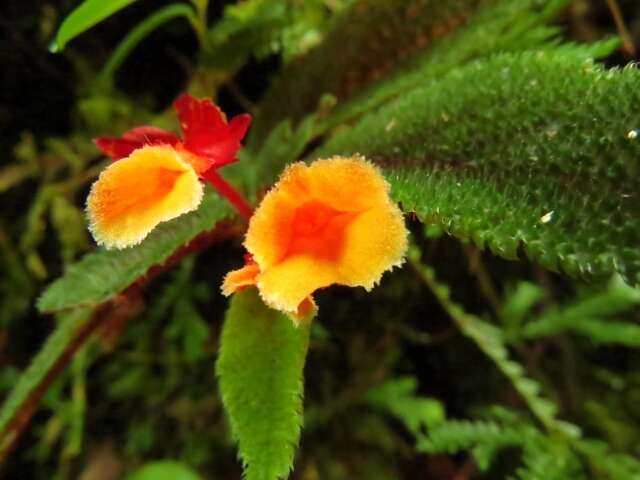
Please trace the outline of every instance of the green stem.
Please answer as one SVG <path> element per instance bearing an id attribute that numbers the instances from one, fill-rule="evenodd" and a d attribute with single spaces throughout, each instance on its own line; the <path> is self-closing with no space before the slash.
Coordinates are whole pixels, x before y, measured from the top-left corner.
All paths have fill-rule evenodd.
<path id="1" fill-rule="evenodd" d="M 128 34 L 120 43 L 109 59 L 101 72 L 98 76 L 97 83 L 102 86 L 111 84 L 115 73 L 136 46 L 153 31 L 171 19 L 182 16 L 186 18 L 191 24 L 198 36 L 200 42 L 202 42 L 202 36 L 200 30 L 200 21 L 193 8 L 186 4 L 179 3 L 168 6 L 159 10 L 148 17 Z"/>
<path id="2" fill-rule="evenodd" d="M 205 44 L 205 36 L 207 29 L 207 18 L 208 6 L 209 0 L 191 0 L 196 9 L 197 13 L 197 21 L 194 25 L 194 29 L 198 35 L 200 43 L 201 49 Z"/>
<path id="3" fill-rule="evenodd" d="M 86 416 L 86 378 L 87 356 L 87 349 L 85 344 L 76 352 L 71 363 L 72 378 L 71 393 L 71 407 L 69 425 L 68 440 L 64 450 L 63 455 L 67 461 L 76 457 L 81 453 L 83 441 L 85 414 Z"/>

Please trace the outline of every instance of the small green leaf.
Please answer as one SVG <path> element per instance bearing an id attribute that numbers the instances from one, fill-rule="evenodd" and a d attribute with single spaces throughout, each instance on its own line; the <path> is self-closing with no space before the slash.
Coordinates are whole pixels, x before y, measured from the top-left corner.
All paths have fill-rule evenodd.
<path id="1" fill-rule="evenodd" d="M 408 376 L 391 379 L 370 389 L 364 398 L 370 405 L 387 411 L 404 423 L 407 429 L 416 437 L 420 435 L 423 428 L 431 427 L 443 421 L 445 417 L 443 406 L 440 402 L 432 398 L 418 396 L 416 392 L 418 387 L 417 378 Z"/>
<path id="2" fill-rule="evenodd" d="M 552 309 L 512 332 L 509 340 L 533 339 L 568 332 L 584 336 L 596 343 L 617 344 L 636 348 L 640 347 L 640 326 L 632 322 L 616 320 L 615 315 L 628 311 L 640 304 L 640 290 L 627 286 L 619 276 L 615 275 L 610 281 L 606 290 L 602 292 L 589 292 L 574 302 L 561 308 Z"/>
<path id="3" fill-rule="evenodd" d="M 208 193 L 197 211 L 183 216 L 173 221 L 162 224 L 157 228 L 139 245 L 122 250 L 102 250 L 89 254 L 68 269 L 66 274 L 48 287 L 38 301 L 39 311 L 55 311 L 83 305 L 93 305 L 104 302 L 130 285 L 153 266 L 164 263 L 176 250 L 190 241 L 202 232 L 212 229 L 217 222 L 230 215 L 231 209 L 216 194 Z"/>
<path id="4" fill-rule="evenodd" d="M 148 463 L 132 474 L 128 476 L 126 480 L 201 480 L 201 477 L 185 464 L 176 461 L 166 460 L 153 462 Z"/>
<path id="5" fill-rule="evenodd" d="M 507 297 L 504 305 L 502 309 L 501 316 L 504 322 L 510 326 L 519 324 L 541 298 L 543 294 L 542 289 L 536 285 L 528 282 L 520 282 Z"/>
<path id="6" fill-rule="evenodd" d="M 429 429 L 428 435 L 424 436 L 417 445 L 417 451 L 431 453 L 453 453 L 479 445 L 490 446 L 494 452 L 509 445 L 517 445 L 530 440 L 539 434 L 534 428 L 524 423 L 516 427 L 512 426 L 506 427 L 492 421 L 471 421 L 449 420 Z"/>
<path id="7" fill-rule="evenodd" d="M 59 29 L 54 40 L 50 46 L 51 52 L 58 52 L 62 50 L 69 41 L 120 10 L 137 0 L 86 0 L 69 14 L 65 19 Z"/>
<path id="8" fill-rule="evenodd" d="M 255 289 L 249 289 L 234 295 L 225 320 L 220 343 L 220 351 L 216 367 L 223 402 L 229 417 L 233 434 L 237 440 L 247 480 L 273 480 L 287 477 L 292 465 L 301 430 L 302 418 L 303 371 L 309 338 L 309 322 L 296 327 L 287 316 L 265 306 Z"/>

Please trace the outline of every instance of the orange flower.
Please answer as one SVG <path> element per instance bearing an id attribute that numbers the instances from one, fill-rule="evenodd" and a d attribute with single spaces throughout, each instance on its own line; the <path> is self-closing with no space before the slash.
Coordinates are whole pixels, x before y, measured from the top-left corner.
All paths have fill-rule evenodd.
<path id="1" fill-rule="evenodd" d="M 335 284 L 371 289 L 380 279 L 384 272 L 402 263 L 407 247 L 407 232 L 401 212 L 389 197 L 389 186 L 377 167 L 361 157 L 337 157 L 316 161 L 308 166 L 300 162 L 289 166 L 273 189 L 267 193 L 251 219 L 244 244 L 251 256 L 244 267 L 227 275 L 221 290 L 227 295 L 250 285 L 256 285 L 265 303 L 292 316 L 296 321 L 308 315 L 315 307 L 311 295 L 315 290 Z"/>
<path id="2" fill-rule="evenodd" d="M 246 114 L 234 118 L 228 124 L 224 113 L 208 99 L 198 100 L 187 94 L 182 94 L 173 105 L 178 113 L 183 134 L 182 139 L 170 132 L 149 126 L 137 127 L 127 132 L 120 138 L 98 138 L 95 142 L 102 151 L 116 161 L 105 169 L 92 187 L 87 200 L 87 211 L 90 229 L 97 242 L 108 248 L 124 248 L 139 243 L 159 224 L 196 209 L 202 199 L 203 187 L 200 180 L 208 181 L 248 218 L 251 214 L 251 209 L 237 192 L 216 173 L 218 168 L 236 161 L 236 154 L 252 119 Z"/>

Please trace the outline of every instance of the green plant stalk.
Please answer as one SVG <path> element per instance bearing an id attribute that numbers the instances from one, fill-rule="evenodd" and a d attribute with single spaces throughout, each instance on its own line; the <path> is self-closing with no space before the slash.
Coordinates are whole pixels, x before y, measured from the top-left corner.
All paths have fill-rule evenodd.
<path id="1" fill-rule="evenodd" d="M 197 35 L 201 46 L 203 41 L 203 35 L 200 17 L 194 12 L 193 8 L 185 4 L 173 4 L 159 10 L 145 19 L 124 38 L 110 57 L 103 69 L 98 76 L 97 81 L 98 85 L 111 85 L 113 80 L 113 76 L 136 46 L 152 32 L 159 27 L 170 20 L 181 16 L 186 18 L 189 21 Z"/>
<path id="2" fill-rule="evenodd" d="M 66 459 L 72 459 L 79 455 L 82 448 L 84 428 L 84 422 L 86 410 L 86 379 L 87 357 L 87 343 L 77 351 L 73 358 L 71 365 L 72 374 L 71 401 L 72 406 L 68 438 L 63 454 Z"/>
<path id="3" fill-rule="evenodd" d="M 208 6 L 209 0 L 191 0 L 196 10 L 197 14 L 197 19 L 194 24 L 192 21 L 192 23 L 198 37 L 201 49 L 205 46 L 205 42 L 207 27 L 207 18 Z"/>

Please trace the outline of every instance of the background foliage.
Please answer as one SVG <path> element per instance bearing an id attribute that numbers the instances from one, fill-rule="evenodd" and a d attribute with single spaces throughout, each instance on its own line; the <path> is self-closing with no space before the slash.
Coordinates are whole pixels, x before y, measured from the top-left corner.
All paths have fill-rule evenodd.
<path id="1" fill-rule="evenodd" d="M 0 200 L 0 387 L 6 399 L 0 413 L 0 453 L 6 478 L 61 479 L 240 478 L 244 465 L 247 478 L 297 478 L 302 479 L 405 478 L 640 479 L 640 354 L 640 249 L 640 154 L 639 76 L 632 46 L 640 44 L 640 8 L 634 1 L 592 0 L 258 0 L 179 3 L 151 0 L 87 3 L 70 16 L 75 1 L 46 1 L 8 2 L 0 20 L 3 63 L 0 94 Z M 222 172 L 256 201 L 286 164 L 297 159 L 360 152 L 382 166 L 411 226 L 413 244 L 406 266 L 388 275 L 373 293 L 334 287 L 317 295 L 321 312 L 309 329 L 296 329 L 248 295 L 236 296 L 230 305 L 218 292 L 223 274 L 242 263 L 242 225 L 211 191 L 198 211 L 161 226 L 140 246 L 120 252 L 96 251 L 87 232 L 82 206 L 89 186 L 106 163 L 90 142 L 95 135 L 116 134 L 141 123 L 176 129 L 169 102 L 182 90 L 214 98 L 230 115 L 249 110 L 256 117 L 239 164 Z M 629 32 L 617 40 L 616 20 L 622 18 Z"/>

